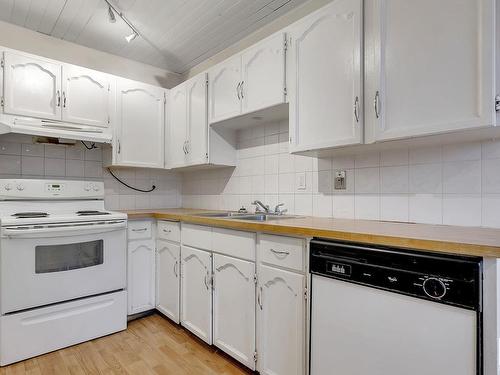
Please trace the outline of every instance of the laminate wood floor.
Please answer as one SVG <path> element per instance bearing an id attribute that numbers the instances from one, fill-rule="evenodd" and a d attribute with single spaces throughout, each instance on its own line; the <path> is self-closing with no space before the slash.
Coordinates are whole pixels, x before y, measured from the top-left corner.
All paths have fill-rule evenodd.
<path id="1" fill-rule="evenodd" d="M 87 342 L 5 367 L 0 368 L 0 375 L 15 374 L 52 374 L 120 374 L 211 375 L 219 374 L 226 375 L 232 375 L 251 374 L 252 372 L 238 364 L 220 351 L 205 344 L 183 329 L 157 314 L 146 317 L 129 322 L 128 329 L 122 332 Z"/>

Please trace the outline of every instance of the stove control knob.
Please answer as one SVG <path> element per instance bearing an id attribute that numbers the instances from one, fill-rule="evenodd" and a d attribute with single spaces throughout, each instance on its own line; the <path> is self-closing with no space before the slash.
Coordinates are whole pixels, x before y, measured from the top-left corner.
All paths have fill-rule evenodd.
<path id="1" fill-rule="evenodd" d="M 22 184 L 18 184 L 17 186 L 17 190 L 22 191 L 25 189 L 24 185 Z"/>
<path id="2" fill-rule="evenodd" d="M 10 191 L 12 189 L 12 185 L 10 184 L 6 184 L 4 187 L 4 188 L 6 191 Z"/>
<path id="3" fill-rule="evenodd" d="M 423 283 L 423 289 L 426 295 L 434 299 L 442 299 L 445 295 L 447 291 L 446 286 L 443 281 L 433 277 L 431 277 L 426 279 Z"/>

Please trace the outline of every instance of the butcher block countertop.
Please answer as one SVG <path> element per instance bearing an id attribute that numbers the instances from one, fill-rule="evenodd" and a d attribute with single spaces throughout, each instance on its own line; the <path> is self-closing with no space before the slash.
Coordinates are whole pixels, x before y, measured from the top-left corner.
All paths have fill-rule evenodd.
<path id="1" fill-rule="evenodd" d="M 500 229 L 405 223 L 361 220 L 353 220 L 302 216 L 275 220 L 264 222 L 247 221 L 224 218 L 202 217 L 196 215 L 201 213 L 218 212 L 213 210 L 203 210 L 176 208 L 170 209 L 130 210 L 122 211 L 128 214 L 129 219 L 151 218 L 176 221 L 240 230 L 301 237 L 319 237 L 337 240 L 360 242 L 369 244 L 384 245 L 428 251 L 488 257 L 500 257 Z"/>

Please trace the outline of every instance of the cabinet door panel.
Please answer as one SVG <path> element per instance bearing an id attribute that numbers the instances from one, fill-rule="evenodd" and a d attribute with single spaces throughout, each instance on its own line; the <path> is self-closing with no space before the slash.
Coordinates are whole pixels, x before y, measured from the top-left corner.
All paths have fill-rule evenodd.
<path id="1" fill-rule="evenodd" d="M 291 151 L 300 151 L 358 144 L 362 142 L 362 73 L 361 69 L 362 47 L 362 0 L 338 0 L 296 24 L 291 30 L 290 71 L 290 121 Z"/>
<path id="2" fill-rule="evenodd" d="M 259 43 L 254 47 L 248 50 L 242 54 L 243 84 L 243 99 L 242 104 L 243 108 L 242 112 L 247 113 L 273 106 L 285 102 L 284 90 L 285 86 L 285 52 L 284 48 L 285 34 L 279 33 L 264 41 Z"/>
<path id="3" fill-rule="evenodd" d="M 153 309 L 155 308 L 155 248 L 153 240 L 129 241 L 128 250 L 128 280 L 127 284 L 128 294 L 128 311 L 129 315 Z"/>
<path id="4" fill-rule="evenodd" d="M 366 2 L 366 104 L 367 138 L 369 142 L 441 133 L 455 130 L 492 125 L 494 120 L 493 100 L 494 96 L 494 65 L 493 61 L 494 43 L 492 38 L 494 34 L 494 0 L 445 0 L 437 2 L 430 0 L 417 1 L 405 0 L 377 0 Z M 378 118 L 375 112 L 375 99 L 377 103 Z"/>
<path id="5" fill-rule="evenodd" d="M 128 80 L 120 79 L 118 83 L 117 108 L 118 141 L 117 148 L 117 157 L 119 164 L 142 167 L 164 168 L 164 110 L 165 90 L 161 88 Z"/>
<path id="6" fill-rule="evenodd" d="M 251 369 L 255 369 L 255 364 L 253 356 L 255 349 L 255 285 L 254 281 L 255 267 L 254 263 L 216 254 L 213 257 L 214 281 L 214 294 L 213 298 L 214 308 L 214 345 L 218 347 Z"/>
<path id="7" fill-rule="evenodd" d="M 203 164 L 207 162 L 207 145 L 208 141 L 207 134 L 208 130 L 207 117 L 207 86 L 206 82 L 207 78 L 206 74 L 201 74 L 186 82 L 187 100 L 187 131 L 189 135 L 188 139 L 187 150 L 188 162 L 190 165 Z"/>
<path id="8" fill-rule="evenodd" d="M 210 123 L 219 121 L 242 114 L 241 113 L 241 94 L 239 91 L 239 84 L 241 81 L 241 57 L 238 55 L 212 68 L 209 72 L 209 77 Z"/>
<path id="9" fill-rule="evenodd" d="M 259 283 L 258 314 L 258 327 L 259 373 L 265 375 L 303 375 L 305 371 L 305 302 L 304 295 L 305 275 L 298 274 L 261 265 L 258 274 Z"/>
<path id="10" fill-rule="evenodd" d="M 4 98 L 5 102 L 4 109 L 5 113 L 28 116 L 57 120 L 61 120 L 61 65 L 30 57 L 9 52 L 4 52 L 5 63 Z"/>
<path id="11" fill-rule="evenodd" d="M 182 84 L 171 90 L 169 97 L 170 106 L 169 107 L 169 123 L 168 128 L 169 130 L 166 141 L 168 145 L 167 153 L 169 156 L 167 163 L 169 167 L 178 167 L 185 166 L 187 162 L 186 147 L 186 142 L 188 137 L 187 130 L 187 108 L 186 85 Z"/>
<path id="12" fill-rule="evenodd" d="M 179 308 L 180 286 L 180 246 L 166 241 L 157 240 L 157 255 L 156 264 L 157 268 L 156 293 L 156 308 L 165 315 L 176 323 L 179 323 Z"/>
<path id="13" fill-rule="evenodd" d="M 63 94 L 62 105 L 63 109 L 62 116 L 63 121 L 72 122 L 94 126 L 105 127 L 109 126 L 111 85 L 111 81 L 110 77 L 103 73 L 94 71 L 71 65 L 63 65 Z"/>
<path id="14" fill-rule="evenodd" d="M 212 264 L 212 257 L 209 252 L 198 250 L 183 246 L 181 250 L 181 323 L 183 326 L 208 344 L 212 344 L 212 288 L 211 284 Z"/>

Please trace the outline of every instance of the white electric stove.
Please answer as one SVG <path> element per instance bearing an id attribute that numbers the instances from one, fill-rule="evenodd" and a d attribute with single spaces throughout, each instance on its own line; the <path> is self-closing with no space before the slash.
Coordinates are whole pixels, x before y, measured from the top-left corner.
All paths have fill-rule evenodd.
<path id="1" fill-rule="evenodd" d="M 104 210 L 104 187 L 102 182 L 56 180 L 0 180 L 0 365 L 4 365 L 125 329 L 126 325 L 126 235 L 127 219 L 126 214 Z"/>

